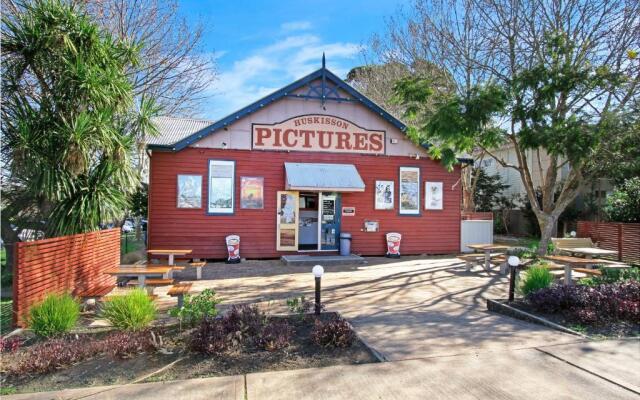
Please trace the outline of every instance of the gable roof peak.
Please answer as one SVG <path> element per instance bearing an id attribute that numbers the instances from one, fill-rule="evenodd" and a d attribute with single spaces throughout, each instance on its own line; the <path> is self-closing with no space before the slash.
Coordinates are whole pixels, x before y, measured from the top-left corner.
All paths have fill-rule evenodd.
<path id="1" fill-rule="evenodd" d="M 276 91 L 199 130 L 176 142 L 159 144 L 150 144 L 148 149 L 164 151 L 179 151 L 198 141 L 220 129 L 225 128 L 239 120 L 285 97 L 305 99 L 316 99 L 321 101 L 323 105 L 326 101 L 349 102 L 358 102 L 366 107 L 383 119 L 390 123 L 403 132 L 407 129 L 405 124 L 359 92 L 326 68 L 326 59 L 323 52 L 322 67 L 315 71 Z M 306 94 L 292 93 L 295 91 L 308 85 L 310 89 Z M 316 87 L 310 84 L 321 79 L 321 87 Z M 338 89 L 349 95 L 351 98 L 339 96 Z M 333 83 L 335 87 L 326 86 L 327 81 Z"/>

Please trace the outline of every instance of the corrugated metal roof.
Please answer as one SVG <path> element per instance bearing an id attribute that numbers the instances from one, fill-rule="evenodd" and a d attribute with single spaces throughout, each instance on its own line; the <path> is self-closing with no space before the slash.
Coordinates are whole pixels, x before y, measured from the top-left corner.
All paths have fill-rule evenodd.
<path id="1" fill-rule="evenodd" d="M 160 134 L 156 137 L 147 138 L 147 144 L 152 145 L 172 145 L 180 141 L 213 124 L 213 121 L 187 118 L 178 118 L 162 116 L 163 117 L 154 117 L 153 120 L 157 127 Z"/>
<path id="2" fill-rule="evenodd" d="M 365 185 L 356 168 L 353 164 L 335 164 L 313 163 L 285 163 L 286 179 L 286 188 L 294 190 L 320 190 L 343 191 L 364 191 Z"/>

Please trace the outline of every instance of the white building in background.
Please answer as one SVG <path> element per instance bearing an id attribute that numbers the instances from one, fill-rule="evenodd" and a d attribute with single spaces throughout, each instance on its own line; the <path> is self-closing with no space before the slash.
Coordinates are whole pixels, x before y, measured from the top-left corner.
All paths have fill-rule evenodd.
<path id="1" fill-rule="evenodd" d="M 497 174 L 501 176 L 503 183 L 510 186 L 502 193 L 507 196 L 518 195 L 524 198 L 527 194 L 519 172 L 513 168 L 503 167 L 496 159 L 486 154 L 483 159 L 477 161 L 477 165 L 483 168 L 487 174 L 492 175 Z M 535 187 L 542 186 L 543 178 L 546 173 L 546 169 L 549 164 L 549 155 L 543 150 L 525 150 L 528 165 Z M 512 144 L 508 144 L 499 149 L 491 152 L 498 158 L 509 164 L 518 165 L 517 155 Z M 569 172 L 569 165 L 564 165 L 558 172 L 558 182 L 560 182 L 568 176 Z M 538 164 L 538 152 L 539 154 L 540 164 Z"/>
<path id="2" fill-rule="evenodd" d="M 502 194 L 508 197 L 517 197 L 516 205 L 523 207 L 526 200 L 527 194 L 519 172 L 513 168 L 503 167 L 496 159 L 486 154 L 480 161 L 476 156 L 476 167 L 482 167 L 487 174 L 492 175 L 499 174 L 503 182 L 509 186 Z M 606 200 L 606 196 L 614 190 L 611 182 L 605 178 L 601 178 L 587 184 L 576 200 L 576 206 L 584 210 L 589 202 L 593 202 L 592 206 L 596 210 L 593 217 L 599 218 L 600 211 Z M 546 151 L 542 150 L 525 150 L 529 169 L 535 187 L 541 187 L 550 159 Z M 501 148 L 492 152 L 493 155 L 509 164 L 518 165 L 517 155 L 512 144 L 506 144 Z M 570 171 L 570 166 L 566 164 L 558 170 L 557 182 L 558 186 L 566 179 Z M 522 222 L 517 222 L 520 218 L 514 215 L 515 231 L 524 229 Z"/>

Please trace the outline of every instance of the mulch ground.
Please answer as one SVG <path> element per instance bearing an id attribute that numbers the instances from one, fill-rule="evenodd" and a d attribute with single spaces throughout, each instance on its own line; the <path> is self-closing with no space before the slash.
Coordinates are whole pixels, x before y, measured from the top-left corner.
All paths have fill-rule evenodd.
<path id="1" fill-rule="evenodd" d="M 580 325 L 573 321 L 562 313 L 542 313 L 537 311 L 524 301 L 520 300 L 509 303 L 510 306 L 545 319 L 562 326 L 579 332 L 588 336 L 608 338 L 614 338 L 635 337 L 640 336 L 640 324 L 624 321 L 609 322 L 597 325 Z"/>
<path id="2" fill-rule="evenodd" d="M 59 390 L 69 388 L 122 384 L 128 383 L 155 372 L 176 360 L 180 361 L 162 372 L 144 380 L 144 382 L 173 380 L 243 374 L 257 372 L 298 369 L 346 364 L 360 364 L 377 362 L 377 360 L 365 345 L 357 340 L 350 348 L 326 348 L 315 345 L 309 338 L 313 323 L 313 317 L 301 318 L 297 316 L 272 318 L 286 318 L 295 331 L 289 347 L 271 352 L 251 347 L 241 347 L 220 355 L 206 355 L 191 353 L 185 350 L 190 330 L 166 329 L 163 335 L 163 352 L 145 353 L 126 359 L 117 359 L 107 356 L 99 356 L 53 372 L 44 374 L 13 376 L 0 374 L 0 385 L 18 393 Z M 13 361 L 14 355 L 3 354 L 1 361 L 4 367 Z M 323 319 L 333 317 L 331 312 L 322 315 Z"/>

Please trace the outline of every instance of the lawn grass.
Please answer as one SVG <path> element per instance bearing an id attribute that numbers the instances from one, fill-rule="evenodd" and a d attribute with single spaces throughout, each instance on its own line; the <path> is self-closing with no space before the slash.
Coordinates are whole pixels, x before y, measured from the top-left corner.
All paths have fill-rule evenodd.
<path id="1" fill-rule="evenodd" d="M 145 244 L 143 238 L 136 240 L 134 231 L 131 233 L 123 233 L 121 236 L 121 251 L 122 255 L 127 254 L 131 252 L 137 251 L 144 248 Z"/>

